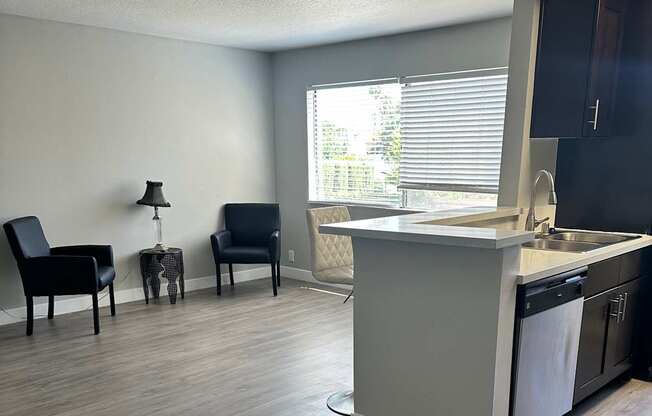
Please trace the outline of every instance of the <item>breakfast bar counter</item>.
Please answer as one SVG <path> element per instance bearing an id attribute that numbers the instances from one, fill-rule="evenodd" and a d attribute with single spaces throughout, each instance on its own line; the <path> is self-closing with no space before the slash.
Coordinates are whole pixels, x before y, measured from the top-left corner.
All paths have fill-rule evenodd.
<path id="1" fill-rule="evenodd" d="M 469 208 L 461 210 L 416 214 L 320 226 L 320 232 L 352 236 L 355 266 L 354 334 L 354 382 L 356 414 L 365 416 L 414 415 L 508 415 L 509 390 L 516 287 L 521 244 L 534 239 L 534 233 L 457 225 L 517 216 L 522 212 L 514 208 L 486 209 Z"/>

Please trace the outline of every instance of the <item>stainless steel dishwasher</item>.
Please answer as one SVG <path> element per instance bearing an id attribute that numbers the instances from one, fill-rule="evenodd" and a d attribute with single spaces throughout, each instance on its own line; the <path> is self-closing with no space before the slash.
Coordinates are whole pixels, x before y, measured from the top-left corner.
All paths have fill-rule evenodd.
<path id="1" fill-rule="evenodd" d="M 510 415 L 515 416 L 561 416 L 570 411 L 572 407 L 584 299 L 583 288 L 587 268 L 583 267 L 539 281 L 518 287 L 512 375 Z"/>

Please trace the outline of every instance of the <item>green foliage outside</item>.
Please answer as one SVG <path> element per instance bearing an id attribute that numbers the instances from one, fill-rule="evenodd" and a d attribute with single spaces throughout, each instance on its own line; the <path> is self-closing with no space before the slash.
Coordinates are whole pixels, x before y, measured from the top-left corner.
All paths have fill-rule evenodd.
<path id="1" fill-rule="evenodd" d="M 373 127 L 371 137 L 365 138 L 366 156 L 359 156 L 348 149 L 350 133 L 346 127 L 338 126 L 334 120 L 322 120 L 319 127 L 321 134 L 321 161 L 319 175 L 322 198 L 333 200 L 362 200 L 372 202 L 386 202 L 396 204 L 400 203 L 400 193 L 396 188 L 399 181 L 399 170 L 401 143 L 399 101 L 383 93 L 383 89 L 377 86 L 371 86 L 368 91 L 375 104 Z M 384 162 L 379 164 L 378 157 Z M 383 166 L 382 171 L 377 168 Z"/>

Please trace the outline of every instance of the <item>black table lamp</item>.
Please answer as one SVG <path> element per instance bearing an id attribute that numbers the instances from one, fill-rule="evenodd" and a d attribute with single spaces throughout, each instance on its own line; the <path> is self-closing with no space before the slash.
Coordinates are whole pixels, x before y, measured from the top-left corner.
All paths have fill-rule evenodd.
<path id="1" fill-rule="evenodd" d="M 155 238 L 156 244 L 154 249 L 164 251 L 168 248 L 163 243 L 161 219 L 158 214 L 158 207 L 170 207 L 171 205 L 165 198 L 162 191 L 163 182 L 146 181 L 146 188 L 145 193 L 141 199 L 137 201 L 137 204 L 150 206 L 154 207 L 154 215 L 153 219 L 155 226 Z"/>

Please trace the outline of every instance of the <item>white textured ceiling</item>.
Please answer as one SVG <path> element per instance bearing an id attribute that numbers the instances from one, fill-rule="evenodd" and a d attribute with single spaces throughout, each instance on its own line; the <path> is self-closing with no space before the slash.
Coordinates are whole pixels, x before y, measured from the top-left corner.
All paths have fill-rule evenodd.
<path id="1" fill-rule="evenodd" d="M 235 47 L 271 51 L 343 41 L 443 26 L 510 15 L 514 0 L 0 0 L 0 13 L 94 26 Z"/>

